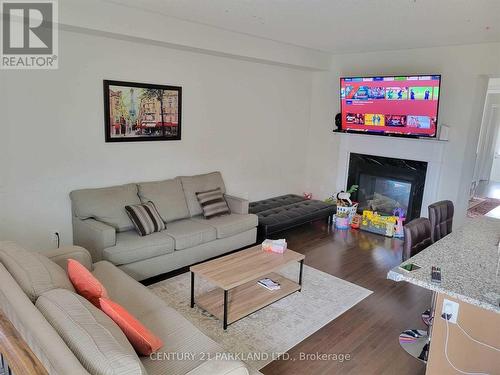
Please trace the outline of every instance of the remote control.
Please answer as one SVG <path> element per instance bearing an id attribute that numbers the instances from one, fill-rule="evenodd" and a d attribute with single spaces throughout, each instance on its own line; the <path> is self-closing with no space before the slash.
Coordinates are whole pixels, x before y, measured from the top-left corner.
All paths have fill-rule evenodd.
<path id="1" fill-rule="evenodd" d="M 431 281 L 437 283 L 441 283 L 441 269 L 438 267 L 432 266 L 431 273 Z"/>

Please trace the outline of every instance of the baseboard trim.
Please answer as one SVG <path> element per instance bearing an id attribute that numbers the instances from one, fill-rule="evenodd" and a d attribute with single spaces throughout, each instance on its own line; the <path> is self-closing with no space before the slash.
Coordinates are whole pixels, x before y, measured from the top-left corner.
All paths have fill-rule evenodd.
<path id="1" fill-rule="evenodd" d="M 182 267 L 178 269 L 161 274 L 139 281 L 141 283 L 146 286 L 148 286 L 156 283 L 179 275 L 183 273 L 188 272 L 190 267 L 194 265 L 202 263 L 215 259 L 231 254 L 241 251 L 254 246 L 258 243 L 256 241 L 255 243 L 242 247 L 211 258 Z"/>

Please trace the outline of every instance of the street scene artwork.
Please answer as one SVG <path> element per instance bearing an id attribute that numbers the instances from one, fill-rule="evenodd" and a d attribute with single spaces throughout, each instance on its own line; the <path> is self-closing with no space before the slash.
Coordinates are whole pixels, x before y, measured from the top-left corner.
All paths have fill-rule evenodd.
<path id="1" fill-rule="evenodd" d="M 165 140 L 181 140 L 181 113 L 182 91 L 181 87 L 104 80 L 105 121 L 106 142 L 117 142 Z"/>

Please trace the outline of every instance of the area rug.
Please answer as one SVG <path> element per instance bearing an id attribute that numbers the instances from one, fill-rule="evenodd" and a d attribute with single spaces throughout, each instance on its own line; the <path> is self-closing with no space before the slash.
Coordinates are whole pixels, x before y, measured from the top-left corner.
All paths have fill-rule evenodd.
<path id="1" fill-rule="evenodd" d="M 190 293 L 190 281 L 189 272 L 149 286 L 152 291 L 229 352 L 240 355 L 253 369 L 260 369 L 337 317 L 358 303 L 372 293 L 367 289 L 335 277 L 308 266 L 304 266 L 302 291 L 292 294 L 232 324 L 224 332 L 220 321 L 197 307 L 191 309 L 189 305 Z M 278 272 L 289 278 L 296 280 L 298 276 L 298 264 L 291 264 Z M 201 278 L 197 278 L 195 284 L 195 296 L 214 288 Z M 266 353 L 256 355 L 252 353 Z"/>
<path id="2" fill-rule="evenodd" d="M 485 201 L 485 198 L 475 197 L 473 197 L 469 200 L 468 209 L 470 209 Z"/>
<path id="3" fill-rule="evenodd" d="M 486 214 L 497 207 L 500 206 L 500 199 L 490 198 L 483 198 L 485 199 L 481 202 L 469 208 L 467 212 L 467 216 L 472 218 L 482 216 Z"/>

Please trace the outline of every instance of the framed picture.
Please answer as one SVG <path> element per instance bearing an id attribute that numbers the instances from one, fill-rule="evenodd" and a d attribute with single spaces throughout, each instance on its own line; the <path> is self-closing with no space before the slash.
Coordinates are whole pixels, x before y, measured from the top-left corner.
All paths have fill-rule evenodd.
<path id="1" fill-rule="evenodd" d="M 105 130 L 105 136 L 106 142 L 160 141 L 181 139 L 181 128 L 182 88 L 177 86 L 170 86 L 128 82 L 104 80 Z"/>

